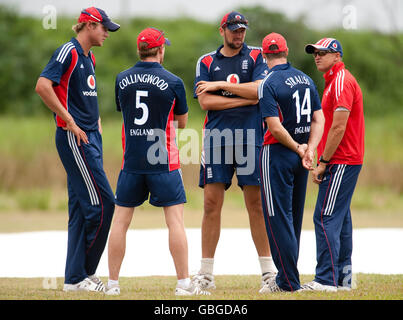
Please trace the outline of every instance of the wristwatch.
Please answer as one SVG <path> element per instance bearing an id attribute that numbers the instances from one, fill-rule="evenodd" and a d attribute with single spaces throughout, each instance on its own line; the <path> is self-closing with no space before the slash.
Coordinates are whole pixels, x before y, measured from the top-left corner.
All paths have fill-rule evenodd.
<path id="1" fill-rule="evenodd" d="M 323 159 L 323 155 L 321 155 L 319 159 L 319 162 L 326 163 L 324 164 L 329 164 L 330 163 L 330 159 L 329 161 Z"/>

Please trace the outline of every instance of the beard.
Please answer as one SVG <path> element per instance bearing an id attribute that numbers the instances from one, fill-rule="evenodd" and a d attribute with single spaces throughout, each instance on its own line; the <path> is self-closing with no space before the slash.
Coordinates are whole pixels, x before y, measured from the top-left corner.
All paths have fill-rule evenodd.
<path id="1" fill-rule="evenodd" d="M 240 49 L 242 47 L 244 42 L 242 41 L 241 40 L 239 44 L 235 44 L 234 42 L 230 42 L 227 37 L 224 37 L 225 42 L 228 47 L 234 50 Z"/>
<path id="2" fill-rule="evenodd" d="M 227 42 L 228 47 L 230 47 L 230 48 L 235 50 L 241 48 L 243 46 L 243 42 L 242 42 L 238 45 L 235 44 L 231 42 Z"/>

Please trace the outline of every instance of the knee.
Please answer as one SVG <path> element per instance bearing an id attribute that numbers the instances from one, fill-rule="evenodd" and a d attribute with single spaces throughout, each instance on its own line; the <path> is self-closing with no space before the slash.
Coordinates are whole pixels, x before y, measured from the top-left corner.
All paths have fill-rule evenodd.
<path id="1" fill-rule="evenodd" d="M 221 211 L 222 203 L 219 199 L 212 197 L 205 197 L 204 202 L 204 211 L 205 215 L 210 216 L 214 216 L 219 215 Z"/>

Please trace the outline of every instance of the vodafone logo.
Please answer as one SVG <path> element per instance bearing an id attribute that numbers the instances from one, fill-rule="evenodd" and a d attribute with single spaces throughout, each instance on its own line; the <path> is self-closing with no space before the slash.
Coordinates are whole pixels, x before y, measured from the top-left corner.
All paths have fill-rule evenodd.
<path id="1" fill-rule="evenodd" d="M 241 20 L 241 16 L 240 15 L 236 15 L 235 17 L 237 20 Z"/>
<path id="2" fill-rule="evenodd" d="M 90 75 L 89 77 L 88 75 L 87 82 L 87 83 L 90 89 L 95 89 L 96 84 L 95 79 L 96 78 L 92 75 Z"/>
<path id="3" fill-rule="evenodd" d="M 230 74 L 229 76 L 228 74 L 227 80 L 226 78 L 227 82 L 234 83 L 234 84 L 236 83 L 240 83 L 240 80 L 238 75 L 236 74 Z"/>

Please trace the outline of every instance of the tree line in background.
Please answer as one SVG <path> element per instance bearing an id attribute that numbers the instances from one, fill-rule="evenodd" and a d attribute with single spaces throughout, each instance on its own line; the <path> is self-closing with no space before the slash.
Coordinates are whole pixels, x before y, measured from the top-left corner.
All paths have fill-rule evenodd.
<path id="1" fill-rule="evenodd" d="M 336 30 L 320 32 L 309 28 L 300 20 L 291 21 L 279 13 L 270 12 L 261 7 L 238 9 L 248 18 L 250 26 L 246 36 L 246 44 L 260 47 L 262 39 L 270 32 L 279 32 L 287 39 L 289 50 L 289 62 L 312 77 L 321 93 L 323 90 L 323 75 L 317 71 L 312 56 L 305 54 L 304 49 L 305 44 L 315 42 L 323 37 L 335 37 L 342 43 L 344 54 L 344 61 L 359 82 L 364 94 L 365 111 L 367 116 L 380 116 L 402 111 L 403 91 L 400 87 L 403 76 L 403 34 L 384 34 L 367 31 Z M 121 29 L 106 40 L 103 48 L 93 47 L 97 62 L 96 74 L 101 115 L 110 115 L 121 116 L 115 111 L 114 98 L 115 77 L 118 73 L 134 65 L 138 60 L 136 52 L 136 39 L 139 32 L 146 27 L 153 26 L 163 30 L 172 44 L 166 51 L 164 67 L 181 77 L 185 84 L 191 113 L 202 116 L 202 112 L 193 98 L 193 84 L 197 60 L 203 54 L 215 50 L 222 42 L 218 29 L 219 20 L 216 24 L 202 22 L 187 18 L 167 19 L 136 18 L 120 20 L 115 18 L 121 25 Z M 43 29 L 42 19 L 22 16 L 13 10 L 0 5 L 0 114 L 9 114 L 19 116 L 30 116 L 50 113 L 34 91 L 38 76 L 50 58 L 54 50 L 75 35 L 71 28 L 76 18 L 57 17 L 57 29 Z"/>

